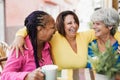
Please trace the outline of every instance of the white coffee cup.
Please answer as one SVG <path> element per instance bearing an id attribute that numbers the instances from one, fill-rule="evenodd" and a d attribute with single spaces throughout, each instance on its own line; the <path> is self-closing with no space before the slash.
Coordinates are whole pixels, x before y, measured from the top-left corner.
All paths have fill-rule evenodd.
<path id="1" fill-rule="evenodd" d="M 42 71 L 45 75 L 45 80 L 57 80 L 57 72 L 58 66 L 56 65 L 45 65 L 42 67 Z"/>

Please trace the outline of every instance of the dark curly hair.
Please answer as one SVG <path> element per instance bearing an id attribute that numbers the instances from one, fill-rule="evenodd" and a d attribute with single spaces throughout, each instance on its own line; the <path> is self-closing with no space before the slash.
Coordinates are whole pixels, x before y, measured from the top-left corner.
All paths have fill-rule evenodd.
<path id="1" fill-rule="evenodd" d="M 49 20 L 48 17 L 51 16 L 47 13 L 43 11 L 35 11 L 33 12 L 29 15 L 27 16 L 24 22 L 25 27 L 26 26 L 28 34 L 30 38 L 33 48 L 34 52 L 34 56 L 36 67 L 37 68 L 40 66 L 38 61 L 37 52 L 37 27 L 39 26 L 44 28 Z"/>

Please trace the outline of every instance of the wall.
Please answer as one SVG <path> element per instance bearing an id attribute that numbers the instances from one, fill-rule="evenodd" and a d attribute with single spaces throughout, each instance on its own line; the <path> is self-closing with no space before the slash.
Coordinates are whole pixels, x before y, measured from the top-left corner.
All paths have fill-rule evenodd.
<path id="1" fill-rule="evenodd" d="M 42 10 L 47 12 L 53 16 L 55 20 L 57 16 L 61 11 L 67 10 L 71 10 L 76 12 L 75 13 L 78 15 L 80 22 L 80 26 L 78 31 L 85 31 L 89 29 L 89 27 L 90 17 L 93 12 L 95 7 L 99 6 L 99 5 L 103 7 L 105 1 L 107 1 L 109 0 L 4 0 L 5 2 L 5 25 L 6 23 L 5 30 L 5 41 L 9 44 L 11 44 L 13 42 L 15 35 L 16 31 L 20 28 L 24 27 L 24 20 L 26 16 L 34 10 Z M 111 0 L 109 1 L 110 2 Z"/>
<path id="2" fill-rule="evenodd" d="M 39 4 L 43 4 L 43 0 L 6 0 L 5 2 L 5 6 L 6 10 L 5 8 L 6 15 L 5 13 L 6 17 L 6 24 L 5 35 L 5 39 L 8 44 L 11 44 L 13 42 L 15 35 L 15 34 L 18 29 L 23 27 L 24 25 L 24 20 L 26 16 L 34 10 L 38 10 L 39 8 Z"/>
<path id="3" fill-rule="evenodd" d="M 4 25 L 5 27 L 4 18 L 4 1 L 2 0 L 0 0 L 0 33 L 1 37 L 0 35 L 0 41 L 4 41 L 5 39 L 5 34 L 4 36 L 5 32 Z"/>

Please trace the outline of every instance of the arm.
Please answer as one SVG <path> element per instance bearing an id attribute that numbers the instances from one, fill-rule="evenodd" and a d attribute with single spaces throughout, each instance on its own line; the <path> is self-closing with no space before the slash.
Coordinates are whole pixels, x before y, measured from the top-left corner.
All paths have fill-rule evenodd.
<path id="1" fill-rule="evenodd" d="M 90 30 L 83 32 L 85 39 L 86 41 L 87 39 L 88 44 L 94 40 L 95 39 L 96 39 L 95 35 L 95 31 L 92 29 L 91 28 Z"/>
<path id="2" fill-rule="evenodd" d="M 27 72 L 19 72 L 19 71 L 22 67 L 22 65 L 21 64 L 25 62 L 23 58 L 24 57 L 19 56 L 21 57 L 16 59 L 15 56 L 15 50 L 10 57 L 9 55 L 9 57 L 7 61 L 3 71 L 1 75 L 2 75 L 1 78 L 1 80 L 15 80 L 19 79 L 20 80 L 24 80 L 24 77 L 29 73 Z"/>
<path id="3" fill-rule="evenodd" d="M 27 64 L 30 65 L 30 63 L 26 63 L 26 57 L 29 57 L 27 56 L 20 56 L 20 57 L 16 59 L 15 52 L 17 51 L 14 51 L 11 56 L 10 55 L 7 61 L 3 71 L 1 75 L 2 75 L 1 78 L 1 80 L 44 80 L 44 74 L 41 72 L 39 71 L 41 71 L 40 68 L 35 69 L 35 68 L 30 66 L 26 66 Z"/>
<path id="4" fill-rule="evenodd" d="M 17 31 L 15 39 L 11 45 L 10 48 L 12 51 L 11 52 L 15 49 L 16 49 L 16 57 L 18 57 L 18 51 L 20 50 L 24 56 L 25 55 L 23 54 L 23 50 L 25 48 L 27 49 L 26 45 L 25 45 L 24 39 L 27 36 L 27 30 L 26 30 L 26 27 L 23 28 Z M 23 47 L 25 47 L 23 48 Z"/>
<path id="5" fill-rule="evenodd" d="M 96 39 L 94 30 L 92 29 L 84 33 L 88 34 L 87 37 L 88 35 L 87 39 L 88 37 L 88 42 L 90 42 L 95 39 Z M 120 45 L 120 31 L 117 30 L 114 36 L 115 38 L 118 42 Z"/>
<path id="6" fill-rule="evenodd" d="M 120 45 L 120 31 L 118 30 L 115 35 L 115 38 L 118 42 Z M 118 46 L 118 49 L 117 51 L 120 55 L 120 46 Z"/>
<path id="7" fill-rule="evenodd" d="M 22 28 L 21 29 L 17 31 L 16 36 L 17 38 L 17 36 L 21 36 L 25 38 L 27 35 L 27 31 L 26 27 Z"/>
<path id="8" fill-rule="evenodd" d="M 117 31 L 114 36 L 115 38 L 118 42 L 120 45 L 120 31 Z"/>

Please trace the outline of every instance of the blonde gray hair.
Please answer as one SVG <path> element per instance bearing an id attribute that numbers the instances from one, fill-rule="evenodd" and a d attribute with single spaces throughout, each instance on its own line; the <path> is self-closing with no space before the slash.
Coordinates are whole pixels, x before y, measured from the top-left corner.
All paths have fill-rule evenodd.
<path id="1" fill-rule="evenodd" d="M 91 21 L 93 22 L 98 21 L 102 21 L 106 26 L 107 27 L 111 27 L 112 25 L 112 28 L 110 32 L 111 35 L 114 35 L 118 26 L 119 26 L 119 15 L 117 11 L 113 8 L 103 8 L 96 10 L 91 17 Z"/>

